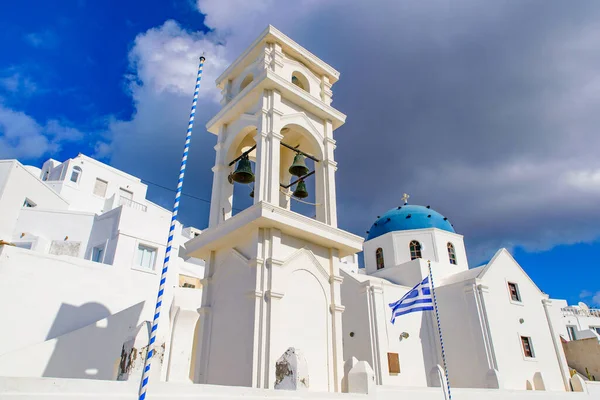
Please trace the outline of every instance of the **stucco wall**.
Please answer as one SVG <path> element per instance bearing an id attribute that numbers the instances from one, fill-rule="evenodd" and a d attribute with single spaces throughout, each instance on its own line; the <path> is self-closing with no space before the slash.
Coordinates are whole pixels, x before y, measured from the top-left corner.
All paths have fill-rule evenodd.
<path id="1" fill-rule="evenodd" d="M 11 323 L 4 324 L 0 334 L 0 355 L 54 338 L 76 329 L 81 328 L 142 301 L 146 302 L 138 322 L 152 319 L 158 278 L 156 275 L 140 273 L 129 269 L 109 268 L 105 265 L 66 256 L 51 256 L 9 246 L 0 246 L 0 303 L 5 305 L 3 309 L 3 319 Z"/>
<path id="2" fill-rule="evenodd" d="M 4 190 L 0 192 L 0 236 L 7 239 L 11 237 L 18 217 L 26 198 L 30 199 L 40 208 L 63 210 L 67 209 L 69 205 L 67 201 L 47 186 L 19 163 L 13 160 L 0 161 L 4 183 Z"/>
<path id="3" fill-rule="evenodd" d="M 563 343 L 563 346 L 569 367 L 575 369 L 585 377 L 589 371 L 590 375 L 595 377 L 596 380 L 600 381 L 600 344 L 596 338 L 587 338 Z"/>
<path id="4" fill-rule="evenodd" d="M 534 375 L 538 371 L 542 373 L 547 390 L 565 391 L 564 385 L 542 302 L 544 296 L 528 277 L 524 273 L 508 253 L 504 253 L 494 260 L 493 268 L 489 269 L 482 279 L 482 283 L 489 287 L 489 298 L 486 302 L 487 309 L 494 347 L 500 373 L 507 389 L 524 389 L 527 380 L 532 380 Z M 531 337 L 535 358 L 527 358 L 523 354 L 520 336 Z M 517 283 L 521 297 L 521 302 L 511 301 L 508 289 L 507 282 Z"/>

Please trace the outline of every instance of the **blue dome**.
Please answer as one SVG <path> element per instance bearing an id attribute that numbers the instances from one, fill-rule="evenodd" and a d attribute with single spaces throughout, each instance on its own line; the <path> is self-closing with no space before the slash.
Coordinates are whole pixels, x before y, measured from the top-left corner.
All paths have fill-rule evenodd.
<path id="1" fill-rule="evenodd" d="M 450 222 L 443 216 L 434 210 L 427 207 L 416 205 L 405 205 L 389 210 L 376 220 L 370 229 L 366 240 L 370 240 L 383 235 L 389 232 L 429 228 L 436 228 L 454 233 L 455 232 Z"/>

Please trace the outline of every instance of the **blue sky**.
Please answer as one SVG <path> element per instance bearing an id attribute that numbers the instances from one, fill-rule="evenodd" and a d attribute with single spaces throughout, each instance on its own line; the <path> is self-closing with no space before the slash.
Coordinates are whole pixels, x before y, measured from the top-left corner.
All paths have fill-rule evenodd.
<path id="1" fill-rule="evenodd" d="M 0 17 L 0 158 L 16 158 L 36 166 L 49 157 L 62 160 L 83 152 L 160 186 L 174 187 L 190 104 L 198 55 L 205 52 L 207 59 L 184 193 L 195 197 L 185 197 L 181 209 L 183 223 L 205 228 L 210 196 L 215 137 L 204 130 L 204 122 L 218 110 L 218 94 L 213 80 L 270 22 L 342 72 L 340 82 L 334 86 L 334 106 L 348 115 L 347 123 L 336 132 L 338 171 L 338 208 L 340 227 L 364 236 L 376 216 L 399 204 L 403 191 L 411 194 L 411 203 L 428 204 L 450 218 L 458 232 L 464 234 L 472 267 L 491 257 L 499 247 L 507 247 L 545 293 L 571 302 L 600 303 L 600 210 L 600 162 L 597 157 L 600 96 L 600 31 L 595 22 L 600 15 L 600 5 L 593 1 L 578 3 L 577 9 L 557 0 L 486 4 L 465 0 L 458 2 L 302 0 L 293 2 L 228 0 L 116 1 L 7 2 Z M 149 198 L 170 209 L 173 193 L 149 183 Z"/>

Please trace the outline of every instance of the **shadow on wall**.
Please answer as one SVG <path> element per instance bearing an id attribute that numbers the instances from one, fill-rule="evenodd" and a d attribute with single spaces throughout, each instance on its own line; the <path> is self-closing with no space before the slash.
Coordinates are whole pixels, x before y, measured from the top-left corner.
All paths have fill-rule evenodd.
<path id="1" fill-rule="evenodd" d="M 422 343 L 422 350 L 425 370 L 427 381 L 427 385 L 430 387 L 440 387 L 440 382 L 436 372 L 435 374 L 429 373 L 439 364 L 441 364 L 439 353 L 439 342 L 436 334 L 434 331 L 434 324 L 433 320 L 434 316 L 433 311 L 422 312 L 421 325 L 419 336 Z"/>
<path id="2" fill-rule="evenodd" d="M 104 305 L 97 303 L 87 303 L 79 307 L 66 304 L 62 305 L 54 323 L 48 335 L 49 338 L 55 338 L 56 344 L 42 376 L 47 377 L 70 378 L 106 380 L 116 380 L 120 361 L 123 344 L 132 334 L 135 338 L 136 327 L 145 302 L 141 302 L 111 316 L 109 311 Z M 80 329 L 57 335 L 57 332 L 64 332 L 64 327 L 73 325 L 82 320 L 88 324 Z M 101 316 L 92 318 L 93 315 Z"/>
<path id="3" fill-rule="evenodd" d="M 65 334 L 84 327 L 88 325 L 104 318 L 107 318 L 111 313 L 109 309 L 100 303 L 88 303 L 78 306 L 63 303 L 60 308 L 54 321 L 47 335 L 46 340 L 50 340 Z"/>

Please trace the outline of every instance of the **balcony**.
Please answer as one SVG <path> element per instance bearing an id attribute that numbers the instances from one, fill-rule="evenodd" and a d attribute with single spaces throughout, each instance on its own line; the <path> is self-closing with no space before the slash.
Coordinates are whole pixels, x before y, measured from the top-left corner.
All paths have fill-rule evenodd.
<path id="1" fill-rule="evenodd" d="M 143 212 L 147 212 L 147 206 L 141 203 L 132 200 L 122 196 L 119 196 L 118 201 L 118 206 L 121 206 L 120 205 L 135 209 Z"/>
<path id="2" fill-rule="evenodd" d="M 564 316 L 590 317 L 595 317 L 600 318 L 600 309 L 585 309 L 577 307 L 562 307 L 561 310 Z"/>

